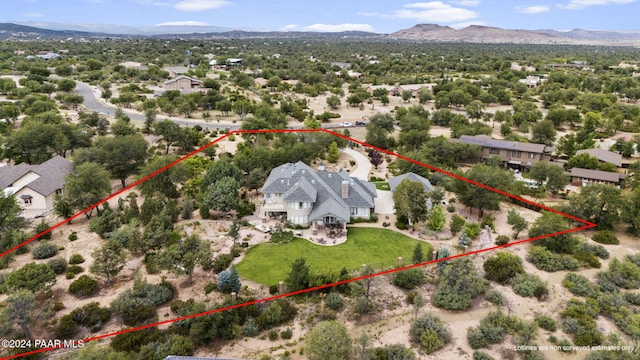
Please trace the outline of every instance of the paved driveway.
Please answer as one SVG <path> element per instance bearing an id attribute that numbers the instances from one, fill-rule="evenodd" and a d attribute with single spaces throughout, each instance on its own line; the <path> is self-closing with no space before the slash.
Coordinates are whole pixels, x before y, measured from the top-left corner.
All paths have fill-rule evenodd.
<path id="1" fill-rule="evenodd" d="M 355 159 L 357 166 L 356 170 L 350 173 L 350 176 L 366 181 L 369 179 L 369 174 L 371 170 L 372 166 L 368 158 L 359 152 L 349 148 L 347 148 L 341 151 Z"/>
<path id="2" fill-rule="evenodd" d="M 392 192 L 390 191 L 377 190 L 377 198 L 374 199 L 375 208 L 375 212 L 379 214 L 383 214 L 387 215 L 390 214 L 394 214 L 394 205 L 392 197 Z"/>

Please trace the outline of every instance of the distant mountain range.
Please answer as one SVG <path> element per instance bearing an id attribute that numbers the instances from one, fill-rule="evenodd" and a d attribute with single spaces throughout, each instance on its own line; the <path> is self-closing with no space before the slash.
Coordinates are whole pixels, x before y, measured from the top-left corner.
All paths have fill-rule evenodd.
<path id="1" fill-rule="evenodd" d="M 339 39 L 343 38 L 410 41 L 415 42 L 447 42 L 492 43 L 549 44 L 603 44 L 640 45 L 640 32 L 634 33 L 575 29 L 570 31 L 544 30 L 514 30 L 474 25 L 458 30 L 445 26 L 433 24 L 418 24 L 411 28 L 397 31 L 391 34 L 381 34 L 357 31 L 333 32 L 266 31 L 237 30 L 212 26 L 180 25 L 167 25 L 148 27 L 130 27 L 117 25 L 72 25 L 49 23 L 32 23 L 43 27 L 30 26 L 11 23 L 0 23 L 0 39 L 98 38 L 111 37 L 144 37 L 198 39 L 255 38 L 279 38 L 283 39 L 312 38 Z"/>
<path id="2" fill-rule="evenodd" d="M 640 33 L 625 33 L 606 31 L 597 31 L 577 29 L 569 31 L 545 30 L 512 30 L 493 27 L 473 25 L 457 30 L 450 27 L 433 24 L 420 24 L 411 28 L 398 31 L 388 35 L 392 39 L 432 42 L 458 42 L 481 43 L 508 43 L 541 44 L 621 44 L 636 45 L 640 44 Z"/>

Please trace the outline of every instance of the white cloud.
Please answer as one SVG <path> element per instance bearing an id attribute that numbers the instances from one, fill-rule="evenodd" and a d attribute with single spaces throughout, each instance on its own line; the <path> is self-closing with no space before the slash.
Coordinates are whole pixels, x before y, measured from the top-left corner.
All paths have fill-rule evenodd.
<path id="1" fill-rule="evenodd" d="M 570 0 L 567 5 L 558 5 L 561 7 L 572 10 L 581 9 L 591 6 L 600 5 L 612 5 L 627 4 L 635 2 L 637 0 Z"/>
<path id="2" fill-rule="evenodd" d="M 209 24 L 205 22 L 199 21 L 175 21 L 171 22 L 165 22 L 154 25 L 156 26 L 208 26 Z"/>
<path id="3" fill-rule="evenodd" d="M 516 8 L 517 11 L 521 13 L 530 14 L 538 14 L 548 12 L 550 9 L 550 7 L 546 5 L 523 5 L 525 6 L 520 6 Z"/>
<path id="4" fill-rule="evenodd" d="M 459 22 L 469 21 L 477 17 L 477 13 L 471 10 L 452 6 L 452 5 L 439 1 L 433 1 L 429 2 L 413 3 L 404 5 L 405 9 L 395 10 L 390 17 L 395 18 L 410 19 L 422 22 L 442 23 Z"/>
<path id="5" fill-rule="evenodd" d="M 24 13 L 23 16 L 33 18 L 42 17 L 43 15 L 43 14 L 31 12 L 27 13 Z"/>
<path id="6" fill-rule="evenodd" d="M 323 24 L 319 23 L 303 27 L 303 29 L 308 31 L 327 32 L 357 31 L 362 31 L 373 32 L 374 28 L 368 24 L 352 24 L 348 23 L 340 24 Z"/>
<path id="7" fill-rule="evenodd" d="M 289 24 L 282 27 L 278 30 L 283 31 L 287 31 L 292 30 L 298 27 L 300 25 L 296 24 Z"/>
<path id="8" fill-rule="evenodd" d="M 475 7 L 479 5 L 480 1 L 476 0 L 458 0 L 456 1 L 450 1 L 453 3 L 460 6 L 473 7 Z"/>
<path id="9" fill-rule="evenodd" d="M 216 9 L 224 6 L 229 4 L 229 1 L 225 0 L 181 0 L 176 3 L 173 6 L 175 9 L 183 11 L 198 11 Z"/>

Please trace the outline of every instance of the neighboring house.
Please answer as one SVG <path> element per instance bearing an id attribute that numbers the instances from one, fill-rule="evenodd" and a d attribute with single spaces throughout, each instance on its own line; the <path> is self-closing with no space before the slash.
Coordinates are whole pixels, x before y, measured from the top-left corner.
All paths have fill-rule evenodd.
<path id="1" fill-rule="evenodd" d="M 41 59 L 48 60 L 60 57 L 60 55 L 56 53 L 50 52 L 49 52 L 45 54 L 39 54 L 35 56 L 39 58 Z"/>
<path id="2" fill-rule="evenodd" d="M 374 210 L 374 198 L 377 197 L 375 185 L 359 179 L 351 177 L 343 170 L 336 172 L 325 170 L 322 164 L 317 171 L 302 162 L 294 163 L 287 163 L 273 169 L 261 190 L 264 196 L 261 214 L 264 218 L 281 217 L 294 224 L 305 225 L 332 225 L 344 227 L 349 222 L 351 217 L 358 218 L 368 218 Z"/>
<path id="3" fill-rule="evenodd" d="M 519 79 L 519 82 L 524 84 L 529 88 L 536 88 L 542 84 L 547 81 L 546 77 L 537 76 L 533 75 L 529 75 L 524 79 Z"/>
<path id="4" fill-rule="evenodd" d="M 189 68 L 185 66 L 168 66 L 163 68 L 164 70 L 169 72 L 170 77 L 173 77 L 187 73 L 189 70 Z"/>
<path id="5" fill-rule="evenodd" d="M 336 66 L 340 68 L 341 69 L 348 69 L 352 67 L 352 65 L 351 63 L 343 62 L 331 62 L 330 65 L 332 67 Z"/>
<path id="6" fill-rule="evenodd" d="M 618 186 L 625 175 L 619 173 L 579 168 L 571 168 L 571 179 L 572 185 L 579 186 L 586 186 L 596 184 L 605 184 Z"/>
<path id="7" fill-rule="evenodd" d="M 411 181 L 416 182 L 422 183 L 426 192 L 432 191 L 433 187 L 429 180 L 421 176 L 411 172 L 391 178 L 388 180 L 391 192 L 394 192 L 396 187 L 404 180 L 407 179 Z"/>
<path id="8" fill-rule="evenodd" d="M 597 148 L 599 149 L 584 149 L 576 151 L 576 156 L 584 153 L 588 154 L 593 157 L 595 157 L 602 163 L 612 163 L 618 168 L 622 167 L 622 157 L 620 154 Z"/>
<path id="9" fill-rule="evenodd" d="M 425 90 L 430 92 L 435 85 L 438 85 L 434 83 L 428 83 L 426 84 L 407 84 L 398 86 L 398 94 L 402 94 L 402 92 L 407 91 L 411 91 L 413 99 L 419 97 L 421 90 Z"/>
<path id="10" fill-rule="evenodd" d="M 376 89 L 380 89 L 381 88 L 386 90 L 388 96 L 394 96 L 399 94 L 399 87 L 395 85 L 372 85 L 367 88 L 367 92 L 373 93 Z"/>
<path id="11" fill-rule="evenodd" d="M 243 59 L 239 58 L 230 58 L 226 60 L 226 64 L 230 66 L 238 66 L 242 64 Z"/>
<path id="12" fill-rule="evenodd" d="M 141 64 L 143 63 L 132 61 L 126 61 L 118 64 L 128 69 L 145 70 L 149 69 L 148 68 L 148 66 Z"/>
<path id="13" fill-rule="evenodd" d="M 0 187 L 4 190 L 5 194 L 9 194 L 13 195 L 23 210 L 23 216 L 26 218 L 34 218 L 44 214 L 53 208 L 53 201 L 56 194 L 60 194 L 64 185 L 64 180 L 65 176 L 71 173 L 73 168 L 72 163 L 68 160 L 60 156 L 57 156 L 39 165 L 29 165 L 24 163 L 13 166 L 8 166 L 0 168 Z"/>
<path id="14" fill-rule="evenodd" d="M 192 89 L 198 87 L 202 85 L 202 81 L 184 75 L 178 77 L 174 79 L 168 80 L 164 82 L 164 90 L 175 90 Z"/>
<path id="15" fill-rule="evenodd" d="M 477 136 L 462 135 L 458 141 L 463 143 L 477 145 L 482 147 L 481 158 L 477 161 L 485 161 L 492 156 L 496 156 L 502 159 L 503 163 L 510 168 L 515 168 L 523 170 L 529 168 L 534 164 L 543 160 L 550 160 L 553 148 L 543 144 L 527 143 L 493 139 L 486 135 L 475 135 Z"/>

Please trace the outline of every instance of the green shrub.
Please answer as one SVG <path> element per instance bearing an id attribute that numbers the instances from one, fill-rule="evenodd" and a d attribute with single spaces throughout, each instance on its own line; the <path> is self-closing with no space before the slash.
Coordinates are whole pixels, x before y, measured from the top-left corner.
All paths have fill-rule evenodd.
<path id="1" fill-rule="evenodd" d="M 341 295 L 335 292 L 331 292 L 326 296 L 325 301 L 326 305 L 331 309 L 336 311 L 341 309 L 344 305 L 343 300 Z"/>
<path id="2" fill-rule="evenodd" d="M 485 273 L 485 278 L 489 280 L 504 284 L 508 283 L 518 274 L 524 273 L 522 262 L 520 257 L 509 252 L 503 252 L 505 251 L 496 253 L 493 257 L 486 260 L 483 266 Z"/>
<path id="3" fill-rule="evenodd" d="M 65 272 L 67 268 L 67 261 L 63 258 L 57 257 L 59 258 L 55 258 L 48 261 L 47 264 L 57 275 L 61 274 Z"/>
<path id="4" fill-rule="evenodd" d="M 51 227 L 49 223 L 43 220 L 41 222 L 36 225 L 34 229 L 36 235 L 41 233 L 47 230 Z M 52 237 L 52 233 L 50 230 L 49 232 L 39 237 L 39 240 L 50 240 Z"/>
<path id="5" fill-rule="evenodd" d="M 74 309 L 71 313 L 71 315 L 76 322 L 80 325 L 90 328 L 92 332 L 100 330 L 104 324 L 110 320 L 111 316 L 111 311 L 107 308 L 101 308 L 98 302 L 92 302 L 83 306 L 83 307 Z"/>
<path id="6" fill-rule="evenodd" d="M 242 331 L 243 336 L 246 336 L 251 337 L 255 336 L 259 333 L 259 329 L 257 324 L 255 320 L 251 317 L 248 317 L 245 322 L 243 326 Z"/>
<path id="7" fill-rule="evenodd" d="M 589 253 L 580 252 L 575 254 L 572 256 L 582 264 L 582 266 L 592 268 L 600 268 L 601 264 L 597 257 Z"/>
<path id="8" fill-rule="evenodd" d="M 37 245 L 32 251 L 32 255 L 34 259 L 45 259 L 50 258 L 56 255 L 58 251 L 57 246 L 52 243 L 43 242 Z"/>
<path id="9" fill-rule="evenodd" d="M 69 286 L 69 292 L 74 295 L 78 297 L 84 297 L 89 296 L 95 293 L 98 289 L 98 285 L 97 281 L 90 277 L 86 275 L 82 275 L 76 280 L 72 282 Z"/>
<path id="10" fill-rule="evenodd" d="M 287 328 L 280 333 L 280 337 L 283 339 L 287 339 L 287 340 L 292 338 L 293 333 L 291 329 L 292 328 Z"/>
<path id="11" fill-rule="evenodd" d="M 535 322 L 539 327 L 548 331 L 553 332 L 557 329 L 556 323 L 554 319 L 548 316 L 540 314 L 535 314 L 534 320 Z"/>
<path id="12" fill-rule="evenodd" d="M 78 324 L 73 318 L 71 314 L 69 314 L 61 317 L 54 331 L 54 334 L 56 338 L 66 339 L 70 339 L 74 337 L 78 330 Z"/>
<path id="13" fill-rule="evenodd" d="M 584 276 L 579 274 L 573 273 L 567 273 L 564 278 L 562 284 L 567 289 L 573 294 L 577 296 L 583 296 L 587 297 L 594 294 L 594 288 L 590 281 Z"/>
<path id="14" fill-rule="evenodd" d="M 556 254 L 544 247 L 540 246 L 534 246 L 530 248 L 527 259 L 539 269 L 544 271 L 551 272 L 564 270 L 575 271 L 580 267 L 580 262 L 573 257 L 569 255 Z"/>
<path id="15" fill-rule="evenodd" d="M 475 222 L 469 222 L 471 223 L 467 223 L 464 231 L 467 236 L 472 239 L 476 239 L 480 234 L 481 232 L 481 228 L 479 223 Z"/>
<path id="16" fill-rule="evenodd" d="M 404 222 L 398 221 L 397 221 L 395 225 L 397 229 L 402 230 L 407 230 L 409 227 L 409 225 Z"/>
<path id="17" fill-rule="evenodd" d="M 427 314 L 416 319 L 412 324 L 410 328 L 410 340 L 414 343 L 419 345 L 422 350 L 429 354 L 433 353 L 443 347 L 451 341 L 451 335 L 439 318 L 431 314 Z"/>
<path id="18" fill-rule="evenodd" d="M 83 263 L 86 260 L 79 254 L 74 254 L 70 257 L 69 262 L 69 264 L 72 265 Z"/>
<path id="19" fill-rule="evenodd" d="M 602 244 L 610 244 L 617 245 L 619 244 L 619 240 L 615 234 L 614 232 L 606 230 L 602 231 L 599 231 L 591 238 L 595 241 Z"/>
<path id="20" fill-rule="evenodd" d="M 601 259 L 608 259 L 610 255 L 608 251 L 601 245 L 597 245 L 586 242 L 584 243 L 583 243 L 579 251 L 593 255 Z"/>
<path id="21" fill-rule="evenodd" d="M 76 241 L 78 238 L 77 232 L 74 231 L 68 235 L 68 240 L 71 241 Z"/>
<path id="22" fill-rule="evenodd" d="M 273 341 L 277 340 L 279 336 L 277 331 L 274 329 L 273 329 L 268 332 L 268 336 L 269 340 Z"/>
<path id="23" fill-rule="evenodd" d="M 213 268 L 214 272 L 219 273 L 223 271 L 228 268 L 233 260 L 233 256 L 230 254 L 221 254 L 217 256 L 216 257 L 213 262 Z"/>
<path id="24" fill-rule="evenodd" d="M 393 284 L 404 289 L 410 290 L 424 283 L 424 272 L 419 268 L 412 268 L 394 273 L 393 278 Z"/>
<path id="25" fill-rule="evenodd" d="M 540 277 L 534 274 L 524 273 L 526 274 L 519 274 L 513 278 L 513 289 L 515 293 L 521 296 L 526 297 L 535 297 L 540 300 L 549 293 L 548 291 L 546 283 L 540 279 Z"/>
<path id="26" fill-rule="evenodd" d="M 510 239 L 507 235 L 501 235 L 497 236 L 495 241 L 496 245 L 504 245 L 508 243 Z"/>
<path id="27" fill-rule="evenodd" d="M 489 291 L 484 299 L 498 306 L 503 306 L 506 302 L 506 300 L 504 296 L 498 291 L 494 289 Z"/>
<path id="28" fill-rule="evenodd" d="M 493 358 L 485 352 L 479 351 L 478 352 L 477 350 L 473 352 L 473 360 L 493 360 Z"/>

